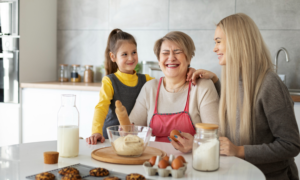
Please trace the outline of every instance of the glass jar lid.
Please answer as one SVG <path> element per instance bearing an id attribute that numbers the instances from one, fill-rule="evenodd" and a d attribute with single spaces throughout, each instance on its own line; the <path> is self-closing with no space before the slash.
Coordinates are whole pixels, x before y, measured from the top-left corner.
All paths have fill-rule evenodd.
<path id="1" fill-rule="evenodd" d="M 77 64 L 73 64 L 71 66 L 75 67 L 79 67 L 81 66 Z"/>
<path id="2" fill-rule="evenodd" d="M 202 123 L 198 123 L 195 125 L 196 127 L 197 128 L 209 130 L 219 129 L 218 128 L 219 126 L 215 124 Z"/>

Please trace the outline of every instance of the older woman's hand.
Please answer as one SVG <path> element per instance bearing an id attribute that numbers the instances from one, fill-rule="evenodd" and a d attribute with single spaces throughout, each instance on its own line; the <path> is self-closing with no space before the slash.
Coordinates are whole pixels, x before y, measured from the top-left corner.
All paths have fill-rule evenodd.
<path id="1" fill-rule="evenodd" d="M 234 156 L 244 159 L 245 157 L 244 146 L 236 146 L 226 137 L 219 137 L 220 145 L 220 154 L 223 155 L 230 156 Z"/>
<path id="2" fill-rule="evenodd" d="M 90 144 L 94 145 L 97 144 L 97 141 L 100 141 L 102 144 L 105 140 L 105 138 L 99 133 L 94 133 L 94 134 L 87 138 L 86 137 L 86 141 L 89 145 Z"/>
<path id="3" fill-rule="evenodd" d="M 170 138 L 168 139 L 171 140 L 171 144 L 172 144 L 174 148 L 184 153 L 187 153 L 192 151 L 194 136 L 190 135 L 192 134 L 182 132 L 180 133 L 182 137 L 178 136 L 175 136 L 175 138 L 179 141 L 177 142 L 176 142 Z"/>
<path id="4" fill-rule="evenodd" d="M 202 69 L 199 69 L 195 71 L 192 76 L 192 84 L 194 85 L 196 84 L 196 80 L 199 78 L 207 79 L 211 79 L 215 84 L 218 80 L 218 78 L 216 74 L 210 71 Z"/>

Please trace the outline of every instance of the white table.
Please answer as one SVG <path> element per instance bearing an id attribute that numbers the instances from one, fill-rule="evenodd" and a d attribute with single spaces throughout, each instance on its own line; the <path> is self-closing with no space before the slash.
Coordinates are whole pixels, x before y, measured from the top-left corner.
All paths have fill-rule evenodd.
<path id="1" fill-rule="evenodd" d="M 79 163 L 91 166 L 100 167 L 119 172 L 128 174 L 131 173 L 139 173 L 144 175 L 147 177 L 145 178 L 167 180 L 172 179 L 171 177 L 147 176 L 146 175 L 142 165 L 123 165 L 111 164 L 98 161 L 91 158 L 91 152 L 97 148 L 111 146 L 107 139 L 104 144 L 99 143 L 96 145 L 88 145 L 84 140 L 80 140 L 80 147 L 79 156 L 75 158 L 59 158 L 59 164 L 50 165 L 44 164 L 43 157 L 43 152 L 48 151 L 56 151 L 56 141 L 39 142 L 35 143 L 29 143 L 0 147 L 0 179 L 3 180 L 19 180 L 17 179 L 25 180 L 27 176 L 63 167 Z M 197 179 L 214 180 L 265 180 L 265 177 L 261 171 L 253 165 L 245 161 L 235 157 L 227 157 L 221 156 L 220 161 L 220 167 L 218 171 L 212 172 L 203 172 L 197 171 L 192 168 L 192 153 L 184 154 L 174 149 L 172 145 L 168 143 L 151 142 L 150 146 L 158 148 L 164 151 L 168 154 L 179 155 L 183 155 L 188 163 L 186 174 L 182 179 L 188 179 L 193 180 Z"/>

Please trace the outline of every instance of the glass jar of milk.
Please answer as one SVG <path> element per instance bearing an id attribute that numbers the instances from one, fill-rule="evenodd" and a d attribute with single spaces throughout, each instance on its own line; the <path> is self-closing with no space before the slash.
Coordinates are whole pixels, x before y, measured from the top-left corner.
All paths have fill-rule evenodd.
<path id="1" fill-rule="evenodd" d="M 219 152 L 219 146 L 218 129 L 218 125 L 212 124 L 200 123 L 198 123 L 194 126 L 196 126 L 197 132 L 194 137 L 193 152 L 193 167 L 195 170 L 204 171 L 215 171 L 219 169 L 219 161 L 220 157 Z"/>
<path id="2" fill-rule="evenodd" d="M 59 110 L 58 115 L 57 144 L 57 151 L 59 152 L 59 156 L 62 157 L 74 157 L 78 156 L 79 150 L 79 114 L 75 104 L 76 97 L 77 96 L 68 94 L 63 94 L 62 97 L 61 107 Z"/>

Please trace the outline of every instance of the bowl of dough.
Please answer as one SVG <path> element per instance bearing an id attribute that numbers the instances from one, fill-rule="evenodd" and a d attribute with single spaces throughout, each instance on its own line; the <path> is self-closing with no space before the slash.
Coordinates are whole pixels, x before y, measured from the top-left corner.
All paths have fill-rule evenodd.
<path id="1" fill-rule="evenodd" d="M 111 144 L 117 155 L 121 156 L 132 157 L 137 157 L 141 156 L 148 145 L 152 133 L 152 129 L 149 127 L 144 126 L 126 125 L 115 125 L 117 126 L 113 126 L 107 127 L 107 133 Z"/>

